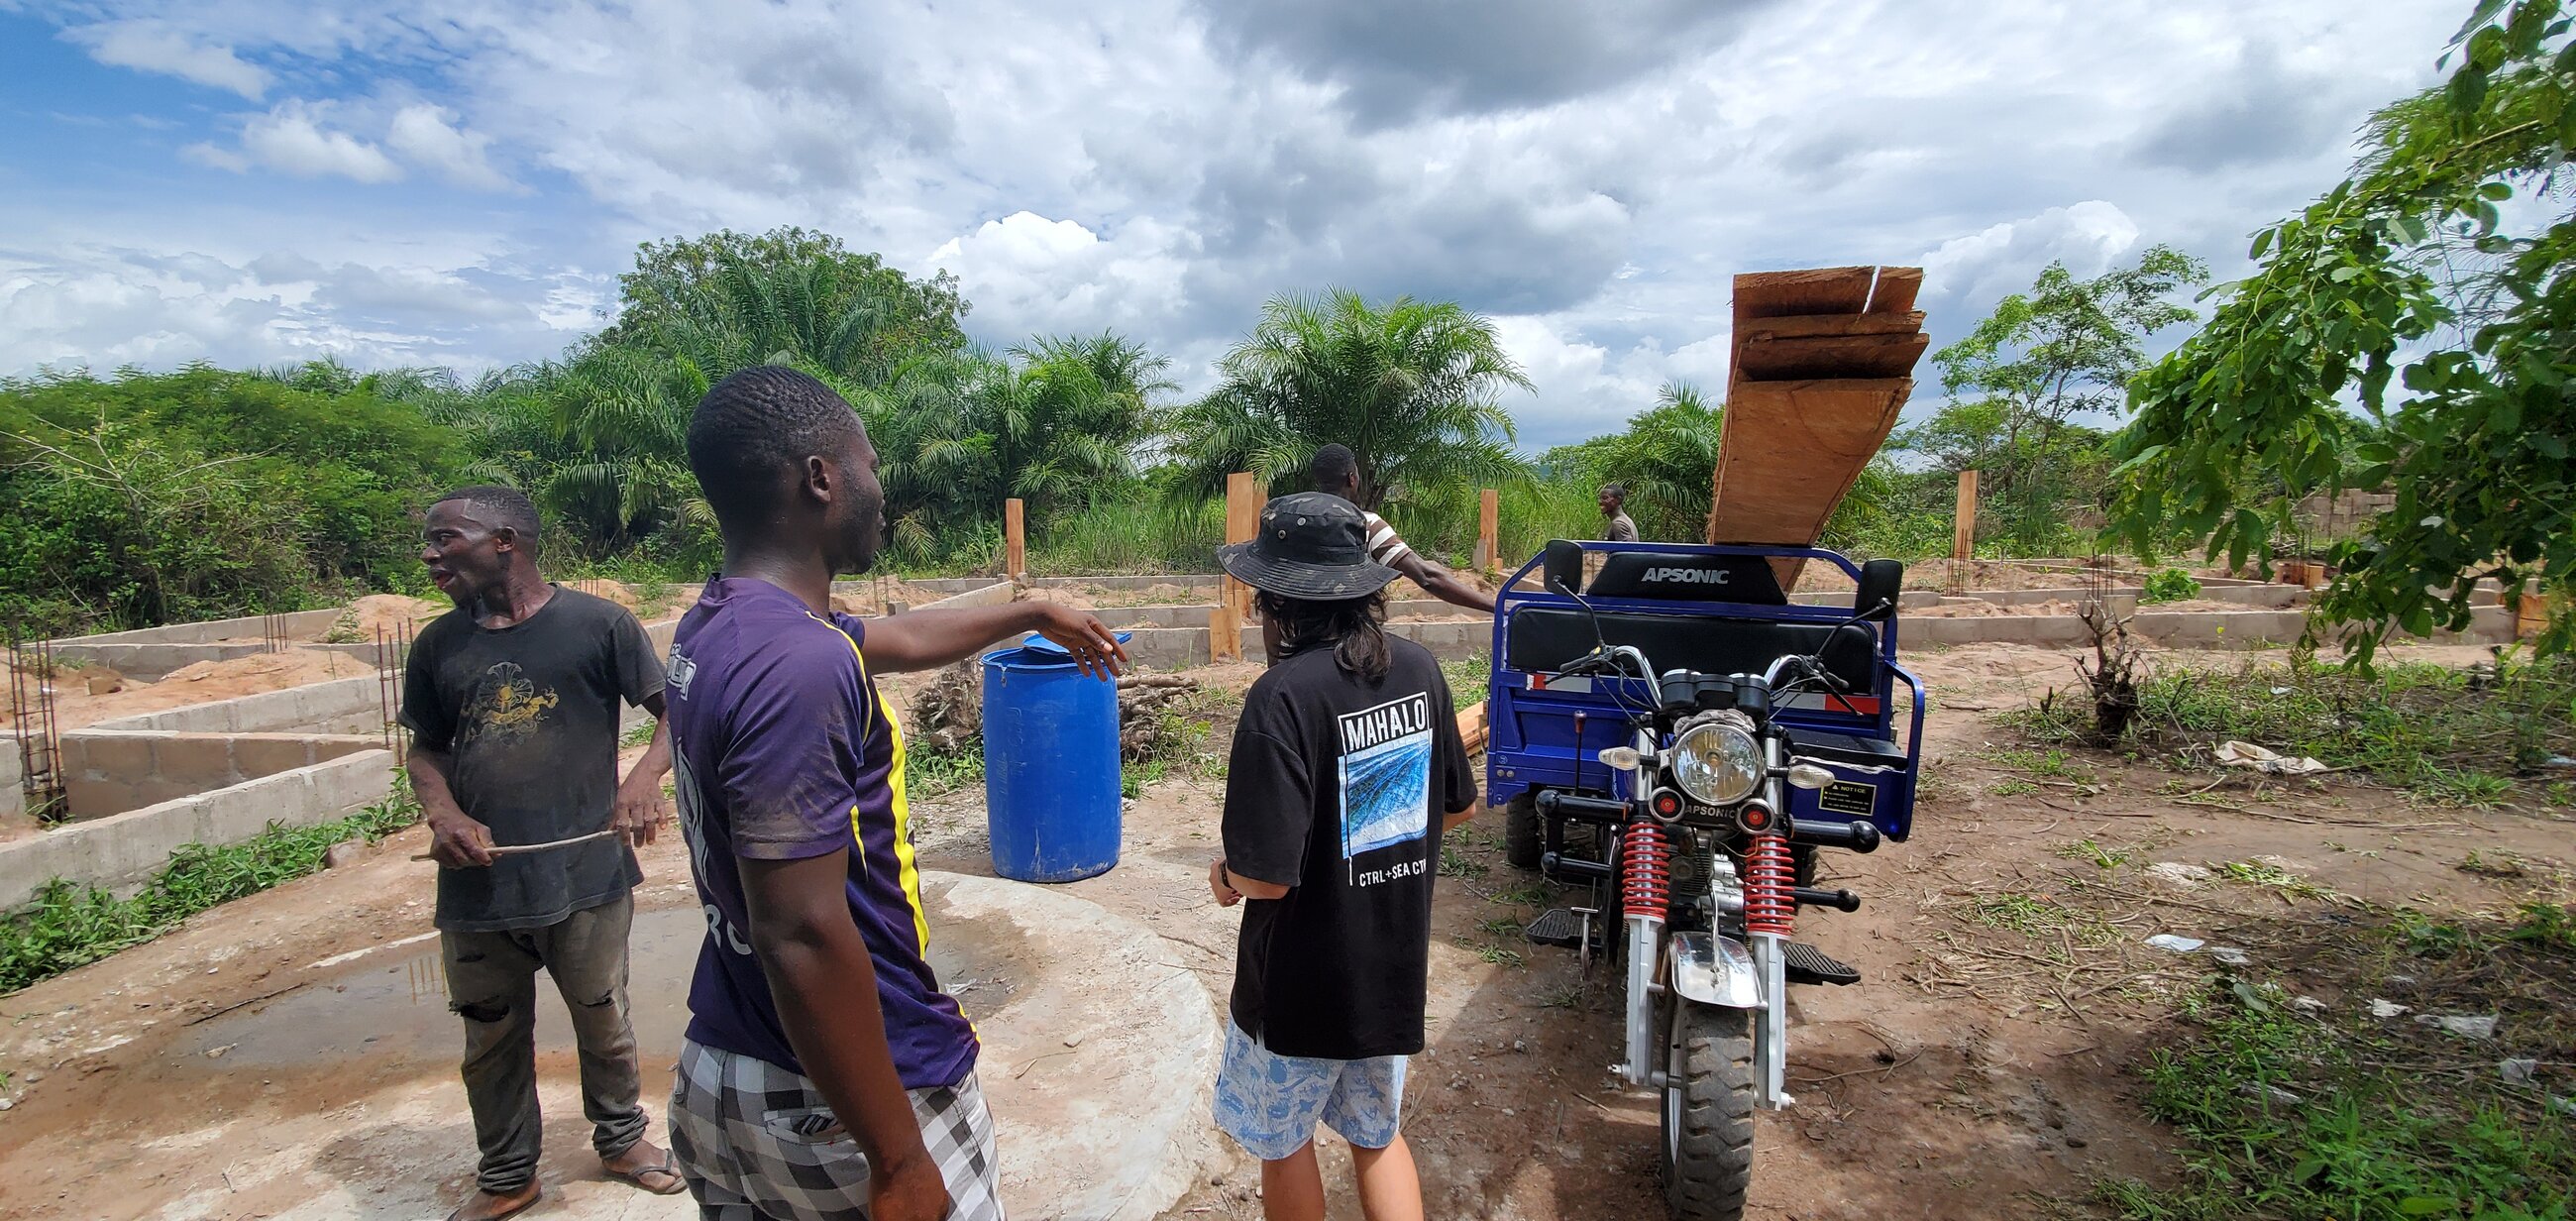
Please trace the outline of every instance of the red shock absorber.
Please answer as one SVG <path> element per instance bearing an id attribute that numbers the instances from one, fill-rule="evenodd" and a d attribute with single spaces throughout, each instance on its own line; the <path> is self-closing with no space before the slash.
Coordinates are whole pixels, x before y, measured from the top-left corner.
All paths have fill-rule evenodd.
<path id="1" fill-rule="evenodd" d="M 1622 839 L 1625 862 L 1621 877 L 1625 915 L 1662 920 L 1667 916 L 1671 880 L 1669 832 L 1662 826 L 1649 822 L 1638 822 L 1628 827 Z"/>
<path id="2" fill-rule="evenodd" d="M 1745 854 L 1744 901 L 1747 932 L 1790 936 L 1794 928 L 1796 905 L 1792 892 L 1795 886 L 1795 870 L 1788 839 L 1776 834 L 1756 834 L 1751 839 Z"/>

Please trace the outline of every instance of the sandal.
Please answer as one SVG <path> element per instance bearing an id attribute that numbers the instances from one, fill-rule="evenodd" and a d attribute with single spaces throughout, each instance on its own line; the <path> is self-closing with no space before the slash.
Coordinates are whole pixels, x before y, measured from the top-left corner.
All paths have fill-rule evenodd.
<path id="1" fill-rule="evenodd" d="M 605 1167 L 608 1177 L 627 1182 L 651 1194 L 662 1196 L 674 1195 L 686 1189 L 686 1181 L 679 1173 L 671 1156 L 667 1152 L 660 1163 L 625 1171 Z M 647 1180 L 647 1176 L 660 1175 L 667 1181 L 665 1185 L 657 1186 Z"/>

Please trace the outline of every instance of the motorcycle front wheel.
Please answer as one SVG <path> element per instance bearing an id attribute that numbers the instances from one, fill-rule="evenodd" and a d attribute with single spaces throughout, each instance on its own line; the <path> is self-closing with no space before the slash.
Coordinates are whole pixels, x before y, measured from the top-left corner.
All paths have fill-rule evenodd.
<path id="1" fill-rule="evenodd" d="M 1675 998 L 1672 1002 L 1662 1120 L 1662 1176 L 1670 1215 L 1678 1221 L 1737 1221 L 1743 1215 L 1752 1168 L 1756 1077 L 1751 1012 L 1699 1004 Z"/>

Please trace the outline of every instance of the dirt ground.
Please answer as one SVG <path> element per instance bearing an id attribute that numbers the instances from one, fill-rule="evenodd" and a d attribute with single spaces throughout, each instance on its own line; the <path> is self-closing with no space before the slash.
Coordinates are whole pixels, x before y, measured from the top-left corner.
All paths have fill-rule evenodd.
<path id="1" fill-rule="evenodd" d="M 2434 808 L 2348 777 L 2258 785 L 2099 757 L 2045 776 L 2009 761 L 2013 739 L 1990 718 L 2071 679 L 2067 652 L 1977 644 L 1908 657 L 1934 691 L 1925 747 L 1927 783 L 1911 840 L 1867 856 L 1827 853 L 1823 885 L 1851 887 L 1866 904 L 1856 915 L 1810 911 L 1800 937 L 1861 968 L 1861 986 L 1796 992 L 1790 1070 L 1797 1107 L 1760 1122 L 1753 1217 L 1779 1221 L 1852 1217 L 2043 1218 L 2103 1174 L 2163 1180 L 2177 1172 L 2172 1135 L 2144 1118 L 2129 1069 L 2160 1037 L 2170 998 L 2210 968 L 2142 945 L 2158 931 L 2203 937 L 2264 951 L 2330 906 L 2210 873 L 2218 863 L 2261 861 L 2326 893 L 2447 911 L 2500 907 L 2520 894 L 2510 881 L 2459 868 L 2470 852 L 2512 852 L 2538 868 L 2565 869 L 2569 825 L 2544 812 Z M 470 1168 L 464 1117 L 424 1104 L 398 1115 L 348 1114 L 338 1100 L 366 1092 L 317 1065 L 171 1080 L 148 1071 L 143 1049 L 263 996 L 299 969 L 348 950 L 426 933 L 429 871 L 404 859 L 426 841 L 414 828 L 342 868 L 201 915 L 168 937 L 0 1000 L 0 1066 L 14 1110 L 0 1117 L 0 1216 L 52 1216 L 80 1183 L 105 1174 L 130 1185 L 116 1216 L 150 1216 L 180 1199 L 202 1200 L 202 1216 L 261 1216 L 259 1198 L 221 1190 L 260 1155 L 263 1124 L 411 1128 L 400 1170 L 462 1188 Z M 1405 1116 L 1433 1217 L 1580 1221 L 1661 1216 L 1651 1101 L 1615 1086 L 1617 978 L 1520 938 L 1519 923 L 1566 901 L 1501 861 L 1499 813 L 1487 812 L 1451 835 L 1435 905 L 1428 1050 L 1410 1068 Z M 1231 983 L 1236 915 L 1209 903 L 1204 874 L 1216 851 L 1220 782 L 1183 775 L 1149 788 L 1127 808 L 1120 867 L 1066 888 L 1152 926 L 1221 1008 Z M 2090 866 L 2067 856 L 2085 843 L 2141 862 L 2110 942 L 2038 957 L 2023 935 L 1974 918 L 1997 895 L 2048 895 Z M 920 802 L 915 824 L 924 868 L 989 873 L 979 788 Z M 1171 1218 L 1257 1218 L 1257 1165 L 1228 1150 Z M 673 835 L 646 851 L 639 909 L 688 903 L 685 859 Z M 135 1145 L 111 1134 L 175 1110 L 207 1116 L 196 1135 Z M 1260 671 L 1248 663 L 1194 672 L 1204 683 L 1238 691 Z M 2477 647 L 2411 647 L 2403 655 L 2458 665 L 2486 658 Z M 587 1152 L 568 1138 L 548 1158 L 546 1174 L 577 1177 Z M 2157 652 L 2158 665 L 2235 666 L 2242 655 Z M 685 979 L 636 979 L 638 1003 L 685 988 Z M 1326 1138 L 1327 1174 L 1346 1184 L 1348 1151 Z M 1358 1217 L 1340 1187 L 1333 1217 Z"/>
<path id="2" fill-rule="evenodd" d="M 1905 618 L 1971 618 L 2025 616 L 2064 616 L 2079 613 L 2082 603 L 2073 599 L 2052 599 L 2036 602 L 2012 604 L 1973 599 L 1905 610 Z M 2157 613 L 2234 613 L 2257 609 L 2248 605 L 2196 598 L 2168 602 L 2139 604 L 2137 611 Z"/>
<path id="3" fill-rule="evenodd" d="M 1115 588 L 1096 585 L 1032 585 L 1023 592 L 1026 600 L 1053 602 L 1072 607 L 1091 610 L 1113 608 L 1214 603 L 1217 597 L 1213 588 L 1184 585 L 1176 582 L 1158 582 L 1143 588 Z"/>

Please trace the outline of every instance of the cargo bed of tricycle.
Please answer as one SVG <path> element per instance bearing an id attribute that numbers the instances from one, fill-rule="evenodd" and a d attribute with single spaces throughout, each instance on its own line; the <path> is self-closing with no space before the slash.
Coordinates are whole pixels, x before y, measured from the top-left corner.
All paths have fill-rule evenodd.
<path id="1" fill-rule="evenodd" d="M 1837 780 L 1823 789 L 1789 789 L 1787 814 L 1800 819 L 1868 820 L 1891 840 L 1907 839 L 1919 770 L 1924 694 L 1920 682 L 1897 662 L 1897 602 L 1903 567 L 1893 560 L 1858 565 L 1836 552 L 1815 548 L 1557 541 L 1515 573 L 1497 600 L 1488 704 L 1487 800 L 1496 805 L 1542 790 L 1626 797 L 1621 776 L 1599 762 L 1600 750 L 1632 744 L 1634 721 L 1654 707 L 1654 690 L 1640 679 L 1561 675 L 1568 664 L 1604 645 L 1636 647 L 1660 671 L 1758 675 L 1784 654 L 1819 654 L 1842 685 L 1838 692 L 1797 694 L 1772 711 L 1795 755 L 1833 769 Z M 1822 560 L 1850 576 L 1857 586 L 1854 602 L 1835 605 L 1793 604 L 1782 592 L 1769 559 Z M 1898 740 L 1895 693 L 1901 683 L 1908 697 L 1908 729 Z M 1540 588 L 1523 587 L 1536 572 Z"/>

